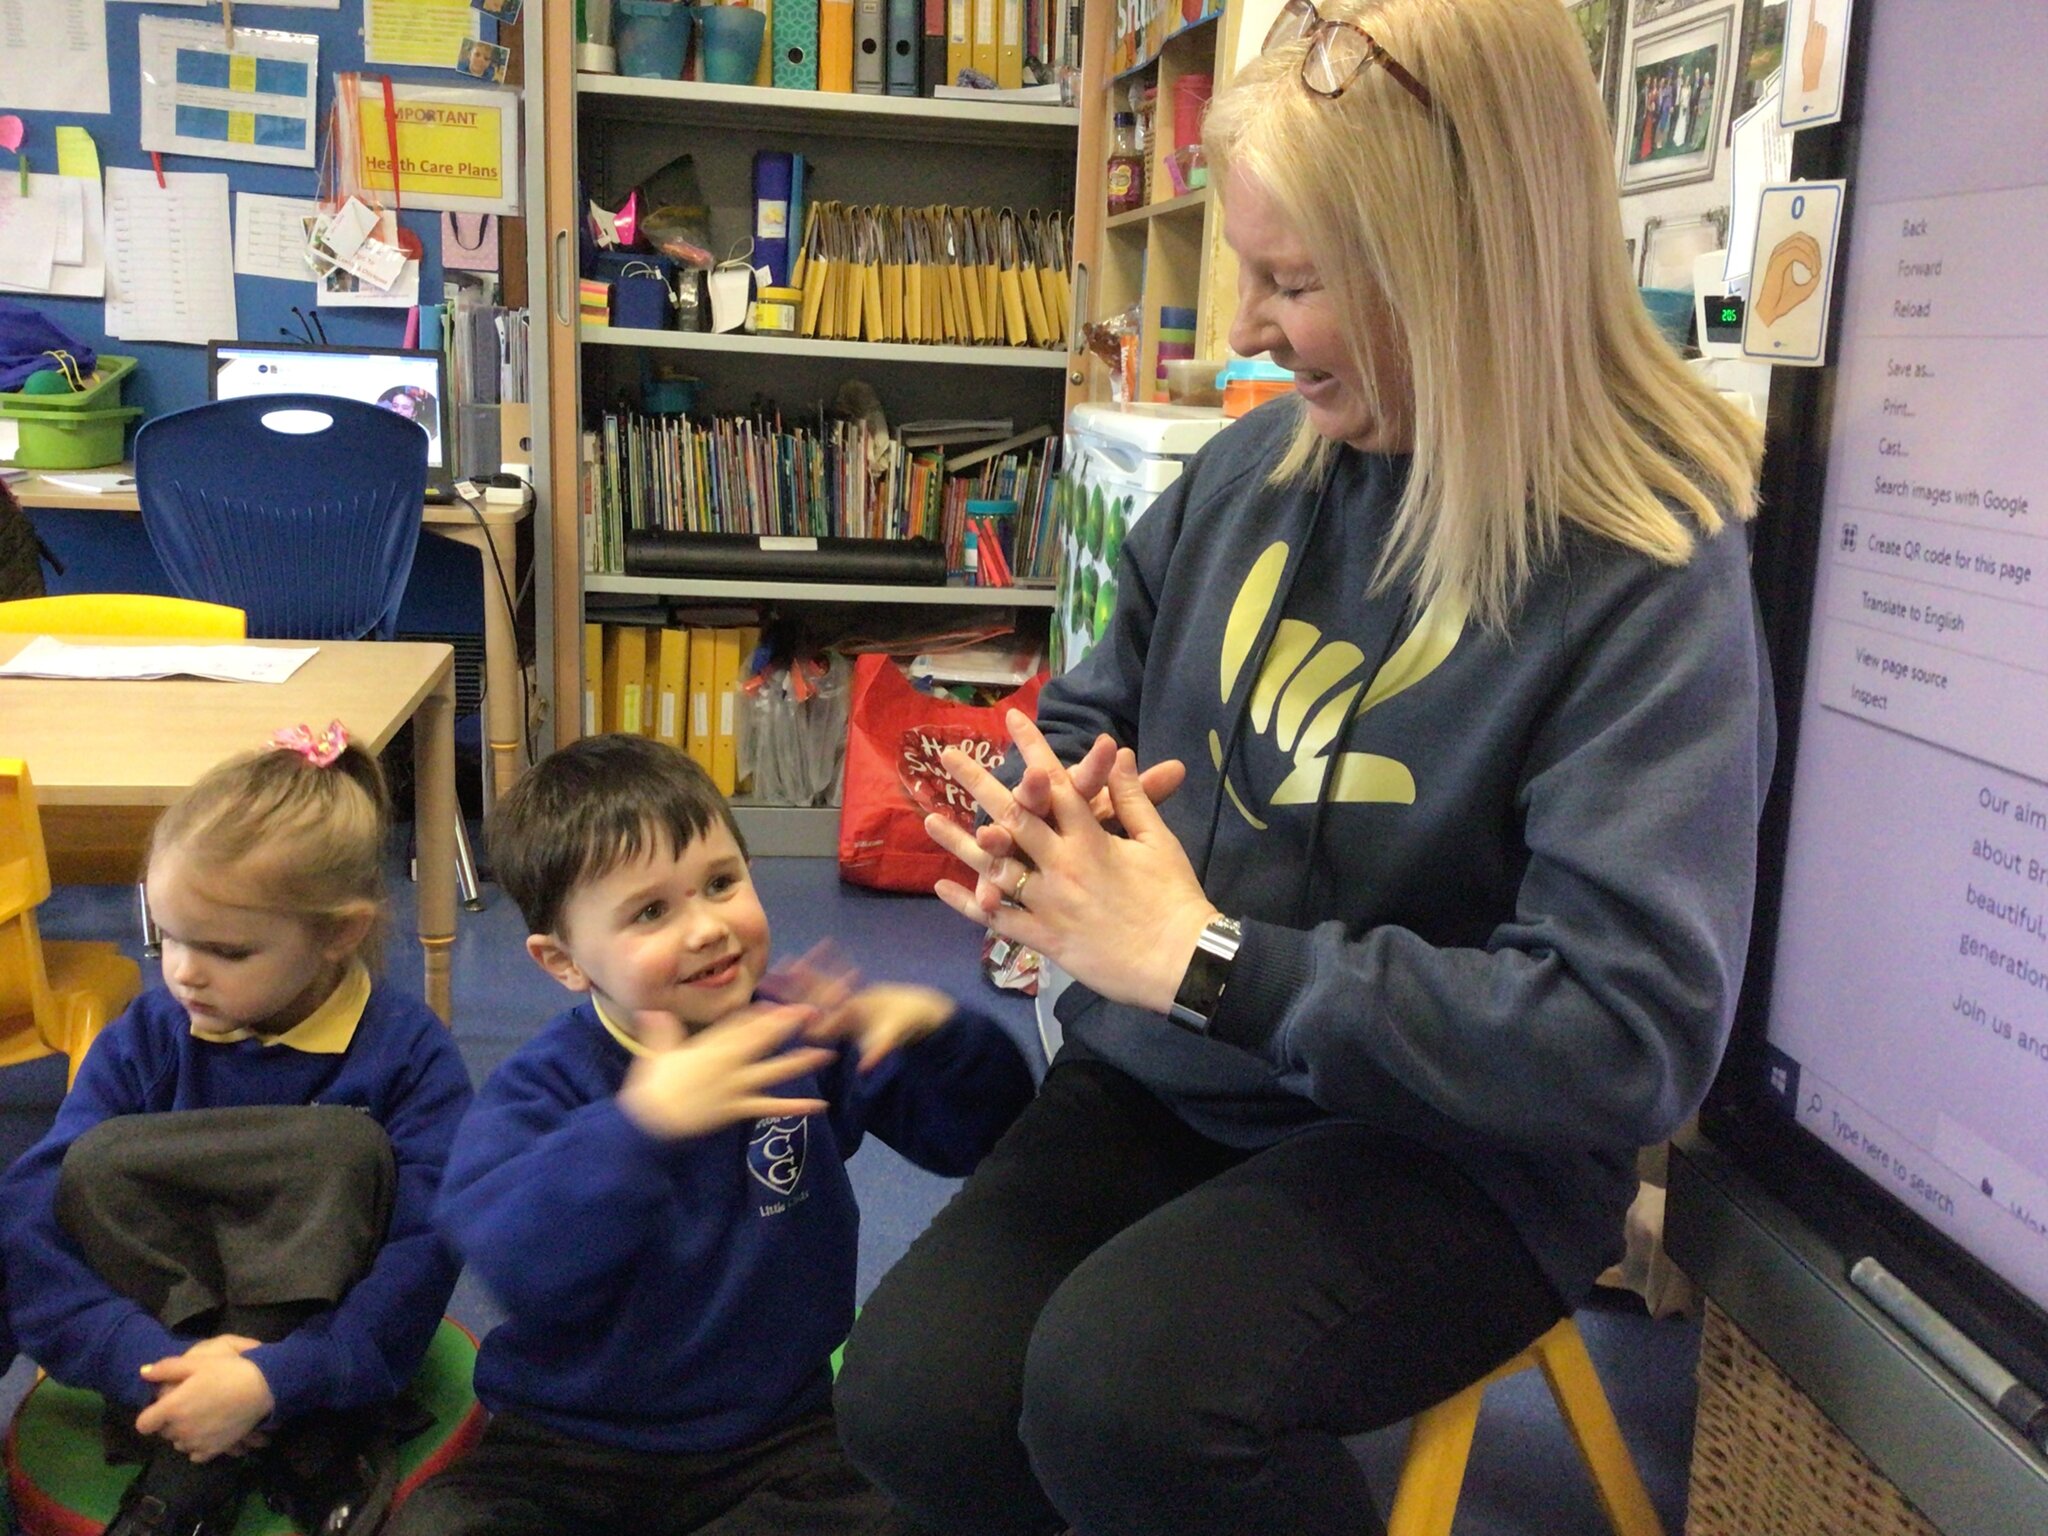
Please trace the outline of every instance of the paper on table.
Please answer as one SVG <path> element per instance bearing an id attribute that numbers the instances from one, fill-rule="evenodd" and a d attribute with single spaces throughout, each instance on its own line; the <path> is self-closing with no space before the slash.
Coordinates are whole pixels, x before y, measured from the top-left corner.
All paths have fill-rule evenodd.
<path id="1" fill-rule="evenodd" d="M 19 423 L 12 417 L 0 416 L 0 462 L 11 461 L 17 452 L 19 444 Z M 8 476 L 9 480 L 21 477 L 11 471 Z"/>
<path id="2" fill-rule="evenodd" d="M 227 175 L 210 173 L 171 173 L 159 189 L 153 171 L 111 166 L 106 170 L 107 238 L 106 328 L 108 335 L 126 340 L 160 340 L 198 344 L 237 336 Z"/>
<path id="3" fill-rule="evenodd" d="M 316 276 L 307 259 L 303 220 L 319 213 L 318 202 L 238 191 L 235 198 L 235 271 L 242 274 L 310 282 Z"/>
<path id="4" fill-rule="evenodd" d="M 138 26 L 141 146 L 146 150 L 306 167 L 314 166 L 315 100 L 319 47 L 318 36 L 237 27 L 231 37 L 218 23 L 144 16 Z"/>
<path id="5" fill-rule="evenodd" d="M 134 489 L 136 482 L 132 475 L 111 471 L 98 472 L 73 472 L 43 475 L 45 483 L 56 488 L 83 494 L 100 494 Z"/>
<path id="6" fill-rule="evenodd" d="M 471 34 L 477 15 L 467 0 L 363 0 L 365 62 L 454 68 L 462 40 Z"/>
<path id="7" fill-rule="evenodd" d="M 69 115 L 100 115 L 110 111 L 104 0 L 0 0 L 0 101 L 10 110 L 62 111 Z"/>
<path id="8" fill-rule="evenodd" d="M 104 220 L 101 185 L 96 173 L 90 180 L 35 172 L 30 178 L 32 201 L 55 200 L 61 207 L 62 223 L 55 265 L 45 288 L 29 289 L 0 278 L 0 291 L 29 291 L 69 297 L 100 297 L 105 291 Z M 12 176 L 0 176 L 0 205 L 18 196 L 17 183 Z M 79 253 L 76 262 L 66 260 L 74 248 Z"/>
<path id="9" fill-rule="evenodd" d="M 0 676 L 57 678 L 81 680 L 148 680 L 189 675 L 219 681 L 283 683 L 317 653 L 318 647 L 282 648 L 231 645 L 209 646 L 136 646 L 77 644 L 39 635 L 0 667 Z"/>

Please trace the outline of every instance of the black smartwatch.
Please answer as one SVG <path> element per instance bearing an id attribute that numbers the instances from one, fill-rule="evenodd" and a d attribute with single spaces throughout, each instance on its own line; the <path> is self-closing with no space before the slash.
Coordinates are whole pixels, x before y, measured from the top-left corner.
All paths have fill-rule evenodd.
<path id="1" fill-rule="evenodd" d="M 1242 927 L 1237 920 L 1220 915 L 1209 920 L 1198 937 L 1194 952 L 1167 1016 L 1175 1023 L 1196 1033 L 1207 1034 L 1230 977 L 1231 970 L 1242 941 Z"/>

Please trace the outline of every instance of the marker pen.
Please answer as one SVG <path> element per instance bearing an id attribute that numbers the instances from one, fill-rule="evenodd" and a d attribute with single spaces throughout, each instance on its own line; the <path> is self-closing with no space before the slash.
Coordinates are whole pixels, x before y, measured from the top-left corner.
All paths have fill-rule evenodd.
<path id="1" fill-rule="evenodd" d="M 2048 1455 L 2048 1403 L 1962 1334 L 1873 1258 L 1865 1255 L 1849 1269 L 1849 1280 L 1888 1316 L 1960 1378 L 2036 1448 Z"/>

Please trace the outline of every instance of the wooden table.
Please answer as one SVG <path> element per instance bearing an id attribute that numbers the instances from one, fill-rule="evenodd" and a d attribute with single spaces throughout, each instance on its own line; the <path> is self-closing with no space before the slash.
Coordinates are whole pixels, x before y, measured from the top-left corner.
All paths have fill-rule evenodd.
<path id="1" fill-rule="evenodd" d="M 526 506 L 482 505 L 476 512 L 464 503 L 424 505 L 422 522 L 430 532 L 477 549 L 481 555 L 485 669 L 484 726 L 491 759 L 491 790 L 501 795 L 520 774 L 524 746 L 527 700 L 519 668 L 516 618 L 506 606 L 506 594 L 517 592 L 516 529 L 531 512 L 530 500 Z M 133 489 L 96 494 L 50 485 L 41 475 L 31 474 L 10 487 L 23 508 L 77 510 L 140 514 L 139 497 Z M 125 463 L 86 473 L 133 474 L 133 465 Z"/>
<path id="2" fill-rule="evenodd" d="M 282 727 L 342 720 L 355 740 L 380 754 L 408 719 L 414 722 L 418 932 L 424 956 L 424 998 L 444 1021 L 452 1020 L 451 954 L 456 920 L 453 651 L 441 643 L 322 641 L 316 654 L 280 685 L 181 679 L 146 681 L 84 681 L 0 677 L 0 755 L 27 761 L 42 811 L 54 878 L 63 879 L 65 829 L 125 818 L 147 824 L 210 768 L 247 749 L 262 746 Z M 0 662 L 10 658 L 34 637 L 0 634 Z M 82 642 L 98 644 L 208 644 L 180 639 Z M 245 642 L 286 648 L 309 642 Z"/>

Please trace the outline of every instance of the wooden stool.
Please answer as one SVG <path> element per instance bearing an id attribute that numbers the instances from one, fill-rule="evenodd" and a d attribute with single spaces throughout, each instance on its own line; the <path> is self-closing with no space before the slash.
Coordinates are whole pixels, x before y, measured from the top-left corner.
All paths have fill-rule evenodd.
<path id="1" fill-rule="evenodd" d="M 1461 1392 L 1416 1417 L 1389 1521 L 1389 1536 L 1449 1536 L 1486 1387 L 1493 1382 L 1534 1367 L 1540 1369 L 1590 1473 L 1599 1502 L 1617 1536 L 1663 1536 L 1662 1528 L 1630 1456 L 1575 1322 L 1568 1316 L 1503 1366 Z"/>
<path id="2" fill-rule="evenodd" d="M 100 1429 L 102 1400 L 97 1393 L 64 1387 L 45 1377 L 27 1395 L 9 1428 L 5 1446 L 8 1477 L 21 1536 L 98 1536 L 115 1512 L 122 1494 L 138 1468 L 106 1465 Z M 400 1446 L 398 1500 L 467 1451 L 481 1435 L 487 1415 L 475 1399 L 472 1381 L 478 1341 L 465 1327 L 444 1318 L 410 1387 L 411 1395 L 434 1420 L 429 1428 Z M 292 1536 L 292 1527 L 253 1493 L 246 1498 L 232 1536 Z"/>

